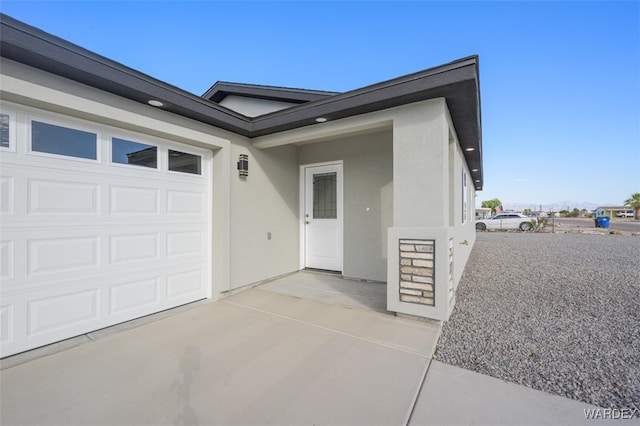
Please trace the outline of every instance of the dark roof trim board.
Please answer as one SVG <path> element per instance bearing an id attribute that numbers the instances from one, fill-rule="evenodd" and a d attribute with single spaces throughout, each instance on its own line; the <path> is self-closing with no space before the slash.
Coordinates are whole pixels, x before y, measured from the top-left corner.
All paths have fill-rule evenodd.
<path id="1" fill-rule="evenodd" d="M 125 98 L 146 104 L 153 98 L 164 103 L 163 109 L 249 138 L 271 134 L 315 124 L 318 117 L 335 120 L 435 98 L 445 98 L 462 148 L 473 148 L 473 151 L 464 151 L 465 157 L 471 173 L 476 188 L 482 189 L 482 138 L 478 56 L 471 56 L 443 65 L 355 90 L 339 93 L 223 82 L 215 83 L 202 98 L 137 71 L 0 13 L 0 56 L 31 66 Z M 248 117 L 217 104 L 227 95 L 234 95 L 296 103 L 297 105 L 253 118 Z"/>
<path id="2" fill-rule="evenodd" d="M 226 82 L 216 82 L 202 97 L 213 102 L 219 103 L 226 97 L 232 95 L 293 103 L 297 104 L 319 100 L 337 94 L 337 92 L 320 91 L 269 86 Z"/>

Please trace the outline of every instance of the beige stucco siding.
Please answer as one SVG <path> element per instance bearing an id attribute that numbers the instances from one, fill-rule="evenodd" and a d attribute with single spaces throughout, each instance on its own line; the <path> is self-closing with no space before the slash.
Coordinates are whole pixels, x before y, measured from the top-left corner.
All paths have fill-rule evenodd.
<path id="1" fill-rule="evenodd" d="M 449 160 L 450 168 L 449 172 L 450 178 L 449 202 L 450 210 L 449 214 L 450 220 L 450 227 L 454 241 L 454 282 L 457 287 L 476 239 L 475 222 L 475 186 L 458 140 L 448 109 L 446 107 L 444 116 L 449 130 Z M 463 191 L 463 174 L 466 179 L 466 201 L 467 205 L 466 220 L 463 221 Z"/>
<path id="2" fill-rule="evenodd" d="M 238 141 L 231 144 L 231 158 L 232 164 L 230 201 L 232 214 L 230 219 L 231 233 L 230 255 L 231 289 L 250 284 L 269 278 L 298 270 L 299 248 L 299 196 L 297 154 L 295 146 L 284 146 L 266 150 L 252 148 L 248 141 Z M 249 177 L 240 178 L 236 169 L 236 163 L 240 154 L 247 154 L 249 159 Z"/>
<path id="3" fill-rule="evenodd" d="M 298 148 L 298 160 L 300 165 L 339 160 L 343 160 L 344 184 L 344 239 L 343 276 L 380 281 L 386 281 L 386 242 L 387 228 L 392 224 L 393 147 L 392 134 L 389 130 L 385 131 L 340 138 L 329 142 L 303 145 Z"/>
<path id="4" fill-rule="evenodd" d="M 448 227 L 448 180 L 446 160 L 448 155 L 446 151 L 448 130 L 443 118 L 446 104 L 442 98 L 406 106 L 393 122 L 394 140 L 394 227 Z"/>
<path id="5" fill-rule="evenodd" d="M 280 110 L 297 105 L 293 103 L 245 97 L 244 96 L 228 95 L 218 104 L 220 105 L 233 110 L 248 117 L 255 117 Z"/>

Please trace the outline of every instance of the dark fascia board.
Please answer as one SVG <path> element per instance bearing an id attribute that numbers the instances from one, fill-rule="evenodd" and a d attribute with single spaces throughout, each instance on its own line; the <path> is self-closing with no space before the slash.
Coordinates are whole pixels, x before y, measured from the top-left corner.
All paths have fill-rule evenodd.
<path id="1" fill-rule="evenodd" d="M 384 109 L 439 97 L 461 96 L 466 95 L 469 89 L 476 90 L 475 87 L 466 87 L 470 83 L 476 87 L 477 80 L 477 57 L 469 57 L 445 65 L 351 91 L 339 94 L 310 103 L 300 105 L 257 117 L 252 120 L 252 133 L 259 136 L 281 131 L 276 127 L 296 122 L 298 127 L 315 123 L 315 118 L 322 117 L 332 120 L 354 115 L 353 110 L 360 114 Z M 475 100 L 470 99 L 471 104 Z"/>
<path id="2" fill-rule="evenodd" d="M 482 188 L 482 141 L 480 107 L 479 68 L 478 56 L 471 56 L 444 65 L 355 90 L 339 94 L 317 101 L 296 106 L 254 118 L 251 122 L 251 134 L 255 137 L 316 124 L 316 118 L 323 117 L 330 121 L 381 110 L 430 99 L 445 98 L 462 148 L 470 170 L 478 169 L 471 172 L 475 188 Z"/>
<path id="3" fill-rule="evenodd" d="M 231 95 L 293 103 L 297 104 L 316 101 L 337 94 L 337 92 L 333 92 L 292 88 L 227 82 L 216 82 L 202 97 L 213 102 L 219 103 L 227 96 Z"/>
<path id="4" fill-rule="evenodd" d="M 482 145 L 478 56 L 473 56 L 419 72 L 355 90 L 333 95 L 329 92 L 307 91 L 324 96 L 290 108 L 253 118 L 247 117 L 232 110 L 163 82 L 0 13 L 0 56 L 129 99 L 145 104 L 152 98 L 165 103 L 163 109 L 249 138 L 275 133 L 315 124 L 318 117 L 334 120 L 430 99 L 445 98 L 462 147 L 474 149 L 470 152 L 464 152 L 470 169 L 478 169 L 472 175 L 476 188 L 482 188 Z M 248 94 L 264 93 L 259 86 L 244 85 Z M 291 96 L 285 87 L 280 95 Z M 238 91 L 240 85 L 234 85 L 234 90 Z"/>

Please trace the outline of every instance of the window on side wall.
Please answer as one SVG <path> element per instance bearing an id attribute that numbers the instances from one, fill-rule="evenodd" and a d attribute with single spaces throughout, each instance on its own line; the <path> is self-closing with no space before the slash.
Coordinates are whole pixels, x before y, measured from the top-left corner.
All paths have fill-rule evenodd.
<path id="1" fill-rule="evenodd" d="M 467 176 L 466 171 L 463 170 L 462 173 L 462 222 L 463 224 L 467 222 L 468 218 L 468 205 L 467 182 Z"/>

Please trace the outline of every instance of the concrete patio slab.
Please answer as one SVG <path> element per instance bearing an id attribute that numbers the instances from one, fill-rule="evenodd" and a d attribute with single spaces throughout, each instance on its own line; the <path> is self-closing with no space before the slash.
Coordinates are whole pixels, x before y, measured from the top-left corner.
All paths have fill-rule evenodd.
<path id="1" fill-rule="evenodd" d="M 363 281 L 343 278 L 339 275 L 335 275 L 310 271 L 301 271 L 267 283 L 259 287 L 263 289 L 311 300 L 338 305 L 366 309 L 370 309 L 380 312 L 386 312 L 387 290 L 385 283 Z"/>
<path id="2" fill-rule="evenodd" d="M 425 322 L 401 318 L 368 310 L 357 310 L 284 295 L 265 290 L 261 287 L 250 292 L 243 292 L 223 300 L 223 303 L 234 304 L 322 328 L 326 328 L 350 336 L 388 346 L 396 349 L 418 354 L 430 358 L 434 353 L 441 328 L 441 322 Z"/>
<path id="3" fill-rule="evenodd" d="M 587 419 L 584 410 L 592 410 L 598 407 L 532 389 L 436 361 L 432 361 L 425 383 L 421 391 L 409 424 L 413 426 L 423 425 L 592 425 L 614 421 Z M 628 420 L 636 424 L 638 420 Z"/>
<path id="4" fill-rule="evenodd" d="M 437 337 L 432 324 L 410 321 L 375 312 L 334 306 L 256 289 L 240 293 L 218 302 L 200 306 L 179 314 L 13 367 L 0 372 L 2 386 L 0 422 L 4 425 L 24 424 L 63 425 L 112 424 L 160 425 L 251 424 L 403 424 L 408 419 L 430 359 L 431 348 Z M 419 344 L 410 343 L 412 339 L 421 340 Z"/>

